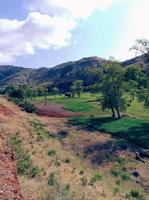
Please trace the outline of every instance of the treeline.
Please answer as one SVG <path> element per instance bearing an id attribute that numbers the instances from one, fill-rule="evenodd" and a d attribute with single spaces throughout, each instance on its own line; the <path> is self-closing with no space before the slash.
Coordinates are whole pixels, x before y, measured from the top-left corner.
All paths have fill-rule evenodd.
<path id="1" fill-rule="evenodd" d="M 63 94 L 68 97 L 73 98 L 76 96 L 80 97 L 82 92 L 100 93 L 99 101 L 101 106 L 102 106 L 103 110 L 110 109 L 113 117 L 117 118 L 121 118 L 121 112 L 125 110 L 130 104 L 135 97 L 139 99 L 138 100 L 143 102 L 145 106 L 149 108 L 149 73 L 144 73 L 138 65 L 134 65 L 126 68 L 122 67 L 121 64 L 115 61 L 108 61 L 103 67 L 100 71 L 96 71 L 98 80 L 95 84 L 85 87 L 82 80 L 78 80 L 74 81 L 70 87 L 69 91 L 64 93 Z M 46 83 L 37 86 L 33 85 L 19 85 L 17 86 L 11 85 L 5 88 L 4 93 L 7 94 L 11 98 L 13 98 L 13 101 L 17 102 L 28 111 L 31 112 L 35 110 L 34 106 L 29 103 L 35 101 L 36 97 L 40 96 L 44 96 L 44 101 L 46 105 L 47 99 L 47 95 L 51 94 L 52 95 L 62 94 L 62 93 L 59 88 L 55 87 L 51 88 L 51 84 Z M 130 95 L 132 99 L 128 101 L 126 93 Z"/>

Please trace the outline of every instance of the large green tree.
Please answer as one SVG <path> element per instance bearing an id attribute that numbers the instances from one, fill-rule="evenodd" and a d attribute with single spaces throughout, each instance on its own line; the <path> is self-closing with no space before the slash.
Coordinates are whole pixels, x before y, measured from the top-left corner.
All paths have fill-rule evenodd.
<path id="1" fill-rule="evenodd" d="M 76 92 L 79 97 L 80 97 L 81 93 L 83 89 L 83 80 L 77 80 L 73 82 L 73 90 L 74 88 Z"/>
<path id="2" fill-rule="evenodd" d="M 100 101 L 103 109 L 111 109 L 113 118 L 114 117 L 121 118 L 121 116 L 120 112 L 124 107 L 125 103 L 125 99 L 123 98 L 124 88 L 124 71 L 122 67 L 118 62 L 114 61 L 109 61 L 103 68 L 102 76 L 101 89 L 102 96 Z"/>

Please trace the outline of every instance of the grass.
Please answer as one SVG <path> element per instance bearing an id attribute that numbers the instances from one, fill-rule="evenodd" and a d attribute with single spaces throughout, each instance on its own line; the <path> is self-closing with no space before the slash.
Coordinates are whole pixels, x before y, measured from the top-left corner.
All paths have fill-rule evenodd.
<path id="1" fill-rule="evenodd" d="M 110 117 L 111 113 L 109 111 L 105 112 L 103 111 L 99 105 L 98 99 L 100 95 L 87 93 L 81 94 L 81 98 L 78 97 L 72 98 L 65 97 L 64 95 L 56 95 L 55 99 L 51 95 L 47 97 L 48 101 L 56 103 L 61 105 L 66 109 L 76 112 L 80 111 L 81 112 L 85 113 L 85 115 L 81 117 L 70 119 L 69 124 L 83 126 L 81 127 L 92 131 L 94 130 L 101 131 L 112 134 L 113 135 L 117 137 L 126 139 L 127 140 L 145 148 L 149 148 L 149 112 L 148 110 L 144 108 L 143 104 L 137 101 L 137 99 L 134 99 L 126 111 L 127 114 L 134 116 L 134 118 L 123 118 L 119 120 L 115 120 Z M 35 100 L 38 102 L 43 102 L 45 98 L 41 97 L 39 97 Z M 130 98 L 127 94 L 127 99 L 129 100 Z"/>
<path id="2" fill-rule="evenodd" d="M 99 96 L 99 95 L 87 93 L 83 94 L 82 94 L 80 98 L 79 97 L 71 98 L 66 97 L 63 95 L 56 95 L 55 100 L 54 97 L 51 95 L 50 94 L 47 98 L 47 101 L 54 103 L 56 103 L 61 105 L 66 109 L 75 112 L 84 112 L 86 116 L 87 115 L 99 115 L 97 116 L 106 115 L 110 113 L 108 112 L 103 112 L 103 111 L 99 106 L 99 102 L 97 100 Z M 44 102 L 44 97 L 37 97 L 36 100 L 36 102 L 40 103 Z"/>
<path id="3" fill-rule="evenodd" d="M 17 171 L 18 175 L 25 175 L 29 178 L 34 178 L 38 175 L 40 170 L 39 169 L 37 166 L 33 166 L 32 161 L 30 156 L 22 147 L 22 143 L 21 139 L 17 138 L 19 137 L 14 137 L 12 138 L 11 138 L 10 142 L 14 149 L 16 154 L 17 160 Z"/>
<path id="4" fill-rule="evenodd" d="M 69 124 L 74 125 L 79 125 L 88 130 L 93 131 L 97 130 L 98 131 L 102 131 L 110 134 L 117 137 L 126 139 L 127 140 L 145 148 L 149 148 L 149 119 L 143 119 L 127 118 L 123 118 L 119 120 L 115 120 L 112 118 L 102 118 L 78 117 L 79 118 L 70 119 Z"/>

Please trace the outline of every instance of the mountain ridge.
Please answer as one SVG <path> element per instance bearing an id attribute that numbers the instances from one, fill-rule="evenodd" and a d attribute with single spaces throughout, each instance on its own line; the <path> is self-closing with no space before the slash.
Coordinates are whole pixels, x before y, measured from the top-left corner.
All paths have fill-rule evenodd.
<path id="1" fill-rule="evenodd" d="M 51 68 L 46 67 L 36 68 L 38 69 L 32 68 L 27 68 L 18 66 L 8 65 L 0 65 L 0 84 L 3 88 L 4 87 L 10 84 L 38 84 L 46 82 L 54 83 L 53 84 L 61 89 L 61 85 L 65 83 L 66 87 L 65 90 L 67 90 L 75 79 L 82 79 L 85 83 L 85 85 L 93 84 L 95 83 L 97 78 L 93 71 L 99 69 L 108 61 L 104 59 L 96 56 L 91 56 L 93 57 L 85 57 L 79 60 L 75 61 L 71 61 L 63 63 Z M 145 70 L 149 71 L 149 56 L 145 54 L 122 62 L 122 66 L 127 67 L 136 64 L 140 65 L 141 68 L 145 71 Z"/>

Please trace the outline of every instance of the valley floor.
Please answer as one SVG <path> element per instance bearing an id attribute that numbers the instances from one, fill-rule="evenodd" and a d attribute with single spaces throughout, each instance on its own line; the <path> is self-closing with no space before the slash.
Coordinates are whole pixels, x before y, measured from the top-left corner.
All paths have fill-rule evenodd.
<path id="1" fill-rule="evenodd" d="M 135 153 L 138 149 L 137 147 L 128 143 L 124 143 L 122 139 L 117 139 L 113 138 L 108 134 L 95 130 L 90 130 L 84 129 L 80 126 L 71 126 L 67 119 L 61 118 L 41 117 L 34 114 L 28 114 L 22 111 L 15 105 L 4 98 L 0 96 L 0 104 L 8 109 L 9 112 L 0 111 L 0 132 L 1 136 L 5 136 L 16 152 L 18 177 L 22 193 L 26 200 L 109 200 L 131 200 L 133 193 L 138 192 L 136 199 L 137 200 L 149 199 L 149 177 L 148 173 L 149 169 L 149 161 L 146 157 L 145 163 L 135 159 Z"/>

